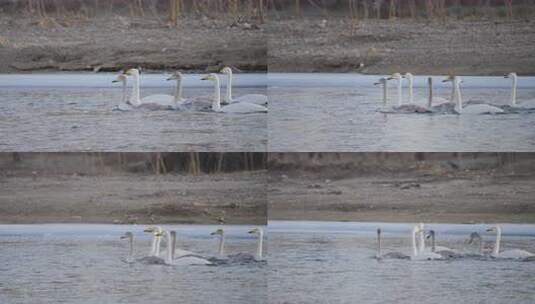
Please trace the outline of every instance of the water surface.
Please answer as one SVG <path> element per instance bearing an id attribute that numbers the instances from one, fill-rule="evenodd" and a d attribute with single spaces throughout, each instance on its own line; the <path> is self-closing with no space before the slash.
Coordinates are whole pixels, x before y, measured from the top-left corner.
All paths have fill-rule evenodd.
<path id="1" fill-rule="evenodd" d="M 409 233 L 412 226 L 408 224 L 269 221 L 269 278 L 268 283 L 270 303 L 458 303 L 535 303 L 535 262 L 464 259 L 451 261 L 430 261 L 386 260 L 379 262 L 371 257 L 375 256 L 377 226 L 383 228 L 383 246 L 385 252 L 397 250 L 409 254 Z M 494 241 L 494 235 L 484 232 L 487 225 L 463 225 L 429 224 L 425 228 L 437 231 L 437 244 L 469 252 L 477 250 L 477 246 L 471 247 L 464 242 L 472 231 L 480 232 L 488 243 Z M 535 252 L 535 225 L 503 225 L 503 248 L 518 248 Z"/>
<path id="2" fill-rule="evenodd" d="M 203 266 L 178 266 L 127 264 L 121 261 L 128 251 L 127 241 L 118 239 L 125 231 L 135 232 L 135 256 L 143 256 L 149 251 L 150 237 L 142 232 L 144 226 L 82 225 L 0 225 L 0 303 L 267 303 L 266 263 L 255 263 L 247 265 Z M 163 227 L 177 230 L 177 244 L 182 248 L 206 255 L 214 255 L 217 250 L 217 239 L 208 235 L 219 227 L 213 226 L 185 225 Z M 247 233 L 249 227 L 241 226 L 226 226 L 227 241 L 226 246 L 228 253 L 246 252 L 254 254 L 256 247 L 256 239 Z"/>
<path id="3" fill-rule="evenodd" d="M 28 151 L 181 151 L 245 151 L 250 152 L 265 151 L 267 142 L 267 114 L 235 114 L 165 111 L 151 111 L 138 109 L 126 112 L 112 111 L 113 107 L 121 100 L 122 88 L 110 82 L 115 78 L 115 74 L 65 74 L 16 74 L 0 75 L 0 151 Z M 233 94 L 237 96 L 250 93 L 266 93 L 266 74 L 236 74 Z M 165 81 L 167 75 L 155 74 L 143 74 L 141 80 L 141 97 L 153 94 L 173 94 L 174 81 Z M 208 82 L 199 80 L 201 75 L 186 75 L 184 82 L 184 97 L 213 96 L 213 86 Z"/>
<path id="4" fill-rule="evenodd" d="M 382 89 L 373 85 L 381 76 L 368 76 L 353 74 L 284 74 L 270 73 L 268 77 L 270 105 L 269 122 L 269 151 L 279 152 L 294 151 L 338 152 L 371 151 L 416 152 L 426 151 L 430 152 L 505 151 L 535 151 L 535 112 L 518 114 L 494 115 L 386 114 L 378 111 L 382 104 Z M 462 85 L 463 99 L 468 100 L 479 100 L 494 104 L 509 104 L 511 80 L 500 77 L 470 77 L 466 76 Z M 518 102 L 529 99 L 535 99 L 535 77 L 520 77 L 518 87 Z M 427 76 L 417 76 L 415 80 L 415 100 L 424 105 L 427 98 Z M 434 76 L 435 96 L 449 98 L 452 84 L 440 82 L 444 77 Z M 398 100 L 394 80 L 389 83 L 389 101 L 392 105 Z M 406 87 L 404 93 L 404 101 L 408 99 Z"/>

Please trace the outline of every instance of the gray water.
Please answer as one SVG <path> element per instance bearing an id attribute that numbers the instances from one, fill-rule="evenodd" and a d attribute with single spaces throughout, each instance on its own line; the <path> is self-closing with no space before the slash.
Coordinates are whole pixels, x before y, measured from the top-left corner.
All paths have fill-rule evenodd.
<path id="1" fill-rule="evenodd" d="M 128 251 L 127 241 L 118 239 L 127 230 L 135 233 L 135 255 L 142 256 L 148 253 L 150 242 L 149 235 L 142 232 L 144 226 L 86 225 L 50 225 L 0 225 L 0 303 L 220 303 L 267 303 L 267 286 L 266 263 L 254 263 L 246 265 L 208 266 L 178 266 L 127 264 L 121 261 Z M 214 255 L 217 251 L 217 239 L 208 235 L 218 226 L 179 225 L 163 227 L 177 230 L 177 246 L 205 255 Z M 241 226 L 225 226 L 227 240 L 226 249 L 228 253 L 246 252 L 254 254 L 256 247 L 256 239 L 246 233 L 249 227 Z"/>
<path id="2" fill-rule="evenodd" d="M 334 152 L 381 151 L 409 152 L 480 151 L 535 151 L 535 112 L 529 113 L 498 115 L 467 115 L 413 114 L 386 114 L 378 111 L 382 104 L 382 88 L 372 85 L 382 76 L 366 76 L 354 74 L 284 74 L 270 73 L 268 77 L 270 102 L 268 146 L 269 151 L 279 152 L 298 151 Z M 468 77 L 463 77 L 462 91 L 464 100 L 479 100 L 494 104 L 509 104 L 511 80 L 500 77 Z M 517 102 L 535 98 L 535 77 L 519 77 Z M 427 76 L 418 76 L 415 80 L 415 101 L 419 100 L 424 104 L 427 99 Z M 434 76 L 435 96 L 449 98 L 451 84 L 440 82 L 444 77 Z M 397 100 L 395 81 L 391 81 L 389 87 L 389 101 L 393 106 Z M 408 90 L 404 88 L 404 101 L 408 99 Z"/>
<path id="3" fill-rule="evenodd" d="M 268 283 L 270 303 L 437 303 L 535 303 L 535 262 L 464 259 L 460 260 L 446 261 L 374 260 L 377 227 L 382 227 L 384 253 L 393 250 L 409 253 L 409 236 L 411 225 L 404 224 L 320 222 L 291 222 L 269 221 L 269 268 Z M 442 225 L 428 224 L 425 229 L 434 229 L 437 233 L 437 244 L 469 252 L 477 249 L 466 244 L 467 235 L 476 230 L 489 242 L 493 242 L 495 235 L 484 232 L 487 225 Z M 503 225 L 503 249 L 519 248 L 535 252 L 535 225 Z"/>
<path id="4" fill-rule="evenodd" d="M 242 151 L 253 152 L 266 150 L 267 140 L 267 117 L 266 113 L 252 114 L 235 114 L 165 111 L 136 110 L 124 112 L 111 110 L 121 99 L 122 90 L 120 85 L 111 84 L 115 74 L 9 74 L 0 76 L 0 151 L 7 151 L 159 151 L 215 151 L 219 152 L 234 151 Z M 238 96 L 243 94 L 256 93 L 266 94 L 266 74 L 237 74 L 235 78 L 233 95 Z M 141 84 L 141 97 L 153 94 L 173 94 L 175 81 L 165 81 L 167 75 L 153 74 L 142 75 Z M 199 80 L 200 75 L 187 75 L 184 84 L 184 97 L 209 96 L 213 95 L 213 87 L 208 82 Z"/>

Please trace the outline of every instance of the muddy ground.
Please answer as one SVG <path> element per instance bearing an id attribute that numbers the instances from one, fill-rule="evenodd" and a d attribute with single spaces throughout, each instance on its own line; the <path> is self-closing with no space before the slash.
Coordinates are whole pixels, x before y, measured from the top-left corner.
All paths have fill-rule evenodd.
<path id="1" fill-rule="evenodd" d="M 520 223 L 535 223 L 535 205 L 533 201 L 535 194 L 535 173 L 516 173 L 499 170 L 463 170 L 455 172 L 442 172 L 420 171 L 393 173 L 383 173 L 349 174 L 334 176 L 317 172 L 294 170 L 288 171 L 280 170 L 271 172 L 268 193 L 269 202 L 268 207 L 269 219 L 288 220 L 374 221 L 393 222 L 411 222 L 484 223 L 497 222 Z"/>
<path id="2" fill-rule="evenodd" d="M 182 18 L 176 28 L 166 26 L 166 16 L 139 18 L 132 18 L 115 15 L 109 15 L 88 19 L 80 17 L 39 19 L 25 16 L 0 13 L 0 73 L 39 71 L 116 71 L 128 66 L 140 66 L 148 70 L 171 70 L 178 69 L 198 72 L 215 71 L 224 65 L 229 65 L 245 71 L 266 71 L 267 44 L 263 26 L 258 26 L 251 21 L 236 22 L 229 18 L 218 19 L 186 17 Z"/>
<path id="3" fill-rule="evenodd" d="M 213 224 L 223 221 L 229 224 L 266 224 L 266 178 L 265 171 L 243 173 L 187 175 L 156 175 L 117 173 L 96 176 L 53 174 L 42 176 L 37 173 L 31 174 L 14 171 L 10 173 L 3 172 L 0 183 L 0 223 L 80 222 L 89 223 L 176 223 Z"/>
<path id="4" fill-rule="evenodd" d="M 358 22 L 352 32 L 353 24 L 349 18 L 335 17 L 328 18 L 314 17 L 316 18 L 286 19 L 268 23 L 269 51 L 269 71 L 276 72 L 358 72 L 368 74 L 385 74 L 410 71 L 414 74 L 445 74 L 452 73 L 468 75 L 502 75 L 511 71 L 526 75 L 535 75 L 535 58 L 532 51 L 535 47 L 535 24 L 533 20 L 513 20 L 472 21 L 451 19 L 443 22 L 431 22 L 405 19 L 393 20 L 368 20 Z"/>
<path id="5" fill-rule="evenodd" d="M 272 13 L 263 24 L 259 21 L 224 17 L 217 19 L 205 17 L 184 16 L 176 29 L 166 25 L 166 16 L 133 18 L 112 14 L 86 19 L 80 17 L 39 19 L 26 16 L 0 13 L 0 73 L 39 71 L 115 71 L 130 66 L 140 66 L 147 70 L 180 70 L 196 72 L 217 71 L 222 65 L 230 65 L 244 71 L 301 72 L 357 72 L 369 74 L 381 74 L 410 71 L 415 74 L 439 74 L 500 75 L 512 71 L 525 75 L 535 75 L 535 57 L 531 54 L 535 46 L 535 26 L 532 20 L 458 20 L 434 21 L 405 19 L 389 20 L 364 20 L 354 23 L 346 16 L 330 16 L 282 17 Z"/>

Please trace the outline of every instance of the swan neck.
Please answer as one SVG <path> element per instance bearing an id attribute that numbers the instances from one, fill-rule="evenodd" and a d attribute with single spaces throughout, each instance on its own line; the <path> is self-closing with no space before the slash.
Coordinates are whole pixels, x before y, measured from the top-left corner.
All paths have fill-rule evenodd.
<path id="1" fill-rule="evenodd" d="M 433 234 L 431 235 L 432 249 L 431 247 L 433 253 L 434 252 L 436 251 L 435 234 Z"/>
<path id="2" fill-rule="evenodd" d="M 412 233 L 412 242 L 413 256 L 417 256 L 418 255 L 418 251 L 416 243 L 416 230 L 417 229 L 413 228 Z"/>
<path id="3" fill-rule="evenodd" d="M 126 98 L 127 90 L 127 85 L 125 80 L 122 84 L 122 94 L 121 103 L 126 103 L 127 97 Z"/>
<path id="4" fill-rule="evenodd" d="M 431 77 L 429 77 L 428 80 L 428 87 L 429 91 L 428 102 L 428 108 L 430 108 L 432 107 L 433 99 L 433 81 Z"/>
<path id="5" fill-rule="evenodd" d="M 233 76 L 232 72 L 230 72 L 227 74 L 226 93 L 225 101 L 230 104 L 232 100 L 232 84 Z"/>
<path id="6" fill-rule="evenodd" d="M 137 106 L 140 105 L 140 77 L 138 73 L 135 73 L 133 76 L 133 80 L 132 93 L 131 98 L 132 98 L 131 102 L 135 105 Z"/>
<path id="7" fill-rule="evenodd" d="M 214 81 L 214 97 L 212 105 L 212 109 L 217 112 L 221 111 L 221 101 L 220 86 L 220 82 L 218 77 L 216 77 Z"/>
<path id="8" fill-rule="evenodd" d="M 382 254 L 381 253 L 381 234 L 379 233 L 377 233 L 377 250 L 376 257 L 379 258 L 380 258 Z"/>
<path id="9" fill-rule="evenodd" d="M 386 81 L 383 85 L 383 104 L 386 108 L 387 105 L 387 102 L 388 88 Z"/>
<path id="10" fill-rule="evenodd" d="M 160 248 L 161 242 L 162 237 L 161 236 L 157 236 L 156 239 L 155 256 L 159 256 L 160 255 L 160 251 L 161 247 Z"/>
<path id="11" fill-rule="evenodd" d="M 167 243 L 166 256 L 166 264 L 172 264 L 173 259 L 172 240 L 171 233 L 168 231 L 166 231 L 165 234 Z"/>
<path id="12" fill-rule="evenodd" d="M 493 250 L 494 255 L 498 255 L 500 251 L 501 235 L 501 229 L 502 228 L 498 227 L 496 229 L 496 240 L 495 245 Z"/>
<path id="13" fill-rule="evenodd" d="M 517 86 L 517 78 L 515 75 L 512 79 L 512 83 L 511 100 L 511 105 L 514 106 L 516 105 Z"/>
<path id="14" fill-rule="evenodd" d="M 456 81 L 455 84 L 455 96 L 457 100 L 457 105 L 459 114 L 460 113 L 462 113 L 463 105 L 462 97 L 460 89 L 460 85 L 459 82 Z"/>
<path id="15" fill-rule="evenodd" d="M 171 253 L 171 257 L 174 261 L 176 249 L 176 234 L 171 234 L 171 244 L 170 244 L 172 252 Z"/>
<path id="16" fill-rule="evenodd" d="M 175 90 L 174 101 L 175 105 L 177 105 L 182 98 L 182 80 L 179 78 L 178 77 L 176 84 Z"/>
<path id="17" fill-rule="evenodd" d="M 256 257 L 257 260 L 261 260 L 262 259 L 263 243 L 263 232 L 260 232 L 258 238 L 257 248 Z"/>
<path id="18" fill-rule="evenodd" d="M 128 260 L 132 260 L 133 258 L 133 249 L 134 251 L 133 244 L 133 237 L 129 237 L 129 253 L 127 259 Z"/>
<path id="19" fill-rule="evenodd" d="M 397 83 L 398 99 L 398 106 L 401 106 L 402 104 L 402 79 L 400 79 L 402 78 L 398 79 Z"/>
<path id="20" fill-rule="evenodd" d="M 224 255 L 224 247 L 225 239 L 223 233 L 220 237 L 218 252 L 219 255 L 222 256 Z"/>
<path id="21" fill-rule="evenodd" d="M 408 81 L 409 85 L 409 103 L 413 104 L 413 81 L 412 77 L 409 77 Z"/>
<path id="22" fill-rule="evenodd" d="M 157 240 L 155 239 L 157 238 L 154 234 L 153 237 L 151 241 L 151 249 L 149 253 L 149 256 L 155 256 L 156 254 L 156 244 Z"/>
<path id="23" fill-rule="evenodd" d="M 424 232 L 425 231 L 421 230 L 417 233 L 419 233 L 419 252 L 423 252 L 425 249 L 425 239 Z"/>

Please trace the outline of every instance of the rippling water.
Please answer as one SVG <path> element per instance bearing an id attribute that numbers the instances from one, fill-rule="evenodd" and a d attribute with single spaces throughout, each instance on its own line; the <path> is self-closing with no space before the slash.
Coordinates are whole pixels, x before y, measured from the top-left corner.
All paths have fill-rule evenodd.
<path id="1" fill-rule="evenodd" d="M 287 222 L 269 221 L 270 252 L 269 257 L 270 270 L 268 283 L 270 303 L 457 303 L 535 303 L 535 262 L 463 259 L 450 261 L 429 261 L 385 260 L 379 263 L 371 257 L 375 255 L 376 241 L 375 229 L 380 225 L 383 230 L 383 245 L 385 251 L 395 250 L 408 252 L 410 224 L 398 224 L 314 222 Z M 477 250 L 464 242 L 472 231 L 479 231 L 486 241 L 492 242 L 495 236 L 484 232 L 486 226 L 476 225 L 438 225 L 428 224 L 425 229 L 434 229 L 437 233 L 437 244 L 457 249 Z M 504 248 L 518 248 L 535 252 L 535 225 L 503 225 Z"/>
<path id="2" fill-rule="evenodd" d="M 440 152 L 447 151 L 533 151 L 535 147 L 535 112 L 531 113 L 497 115 L 386 114 L 378 112 L 382 102 L 382 89 L 372 85 L 382 76 L 369 76 L 345 74 L 276 74 L 268 75 L 270 106 L 268 151 L 418 151 Z M 507 104 L 509 100 L 511 81 L 502 77 L 463 77 L 462 93 L 465 100 L 480 100 L 496 104 Z M 520 77 L 517 102 L 528 99 L 535 99 L 535 77 Z M 427 98 L 426 77 L 420 76 L 415 79 L 415 99 L 424 102 Z M 450 84 L 441 83 L 442 77 L 434 77 L 435 96 L 448 97 L 451 89 Z M 397 97 L 393 81 L 389 86 L 389 101 L 394 104 Z M 408 90 L 404 88 L 404 100 L 406 100 Z"/>
<path id="3" fill-rule="evenodd" d="M 113 107 L 120 101 L 122 92 L 120 86 L 110 84 L 115 75 L 109 74 L 37 74 L 35 75 L 0 75 L 0 150 L 5 151 L 194 151 L 245 151 L 250 152 L 266 150 L 267 140 L 267 117 L 266 113 L 254 114 L 234 114 L 137 110 L 125 112 L 112 111 Z M 266 93 L 265 74 L 236 74 L 234 96 L 251 93 Z M 173 94 L 174 82 L 165 82 L 165 75 L 142 75 L 141 86 L 141 97 L 158 93 Z M 213 95 L 213 89 L 208 83 L 198 80 L 200 75 L 187 75 L 184 84 L 184 97 Z"/>
<path id="4" fill-rule="evenodd" d="M 128 264 L 121 261 L 128 251 L 127 242 L 118 238 L 126 231 L 135 232 L 135 254 L 142 255 L 148 253 L 150 240 L 147 234 L 142 233 L 143 226 L 83 225 L 0 225 L 0 303 L 267 303 L 266 263 L 257 263 L 246 265 L 208 266 L 175 266 Z M 217 250 L 217 240 L 208 234 L 217 228 L 213 226 L 203 226 L 181 225 L 165 227 L 177 229 L 177 246 L 206 255 L 214 255 Z M 256 239 L 247 234 L 247 227 L 235 226 L 226 226 L 227 241 L 226 248 L 228 253 L 247 252 L 254 254 L 256 247 Z"/>

